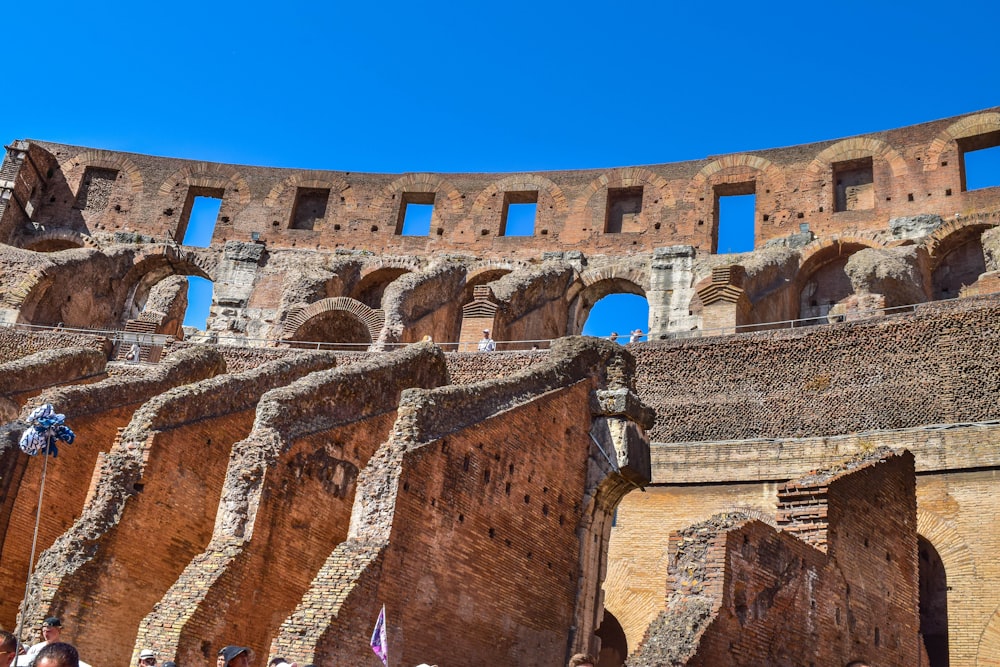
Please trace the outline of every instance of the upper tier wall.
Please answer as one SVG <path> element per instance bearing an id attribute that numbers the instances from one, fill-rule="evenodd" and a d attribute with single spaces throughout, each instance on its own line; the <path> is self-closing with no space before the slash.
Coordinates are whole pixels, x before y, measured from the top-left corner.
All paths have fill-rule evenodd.
<path id="1" fill-rule="evenodd" d="M 581 250 L 614 255 L 682 243 L 710 253 L 717 247 L 719 196 L 756 193 L 755 245 L 797 233 L 803 223 L 817 236 L 887 230 L 890 218 L 931 212 L 947 218 L 987 215 L 997 209 L 998 187 L 966 191 L 965 152 L 1000 145 L 1000 106 L 967 115 L 840 140 L 652 166 L 516 174 L 375 174 L 252 167 L 164 158 L 33 141 L 15 141 L 0 172 L 9 202 L 0 206 L 0 241 L 35 249 L 59 249 L 85 243 L 89 237 L 127 231 L 182 241 L 194 196 L 222 197 L 212 243 L 250 239 L 253 233 L 271 247 L 340 248 L 409 254 L 462 251 L 480 256 L 537 256 L 542 250 Z M 538 202 L 533 236 L 504 236 L 505 218 L 509 204 Z M 434 204 L 428 235 L 400 235 L 406 204 Z"/>

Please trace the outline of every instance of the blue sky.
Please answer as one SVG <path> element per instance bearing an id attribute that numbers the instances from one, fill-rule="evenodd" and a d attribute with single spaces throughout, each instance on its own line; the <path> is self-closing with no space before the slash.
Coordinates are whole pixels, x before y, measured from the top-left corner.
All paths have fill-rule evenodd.
<path id="1" fill-rule="evenodd" d="M 525 171 L 608 167 L 668 162 L 824 140 L 927 121 L 1000 104 L 1000 49 L 995 45 L 1000 3 L 980 0 L 958 3 L 905 2 L 773 3 L 573 2 L 284 2 L 68 3 L 18 3 L 5 13 L 12 32 L 0 117 L 3 141 L 30 138 L 168 156 L 268 166 L 379 172 L 426 171 Z"/>

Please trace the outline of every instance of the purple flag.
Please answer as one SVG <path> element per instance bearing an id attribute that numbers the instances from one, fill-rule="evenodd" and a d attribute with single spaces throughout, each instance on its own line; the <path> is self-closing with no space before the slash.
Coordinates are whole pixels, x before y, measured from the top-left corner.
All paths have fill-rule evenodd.
<path id="1" fill-rule="evenodd" d="M 370 644 L 373 651 L 381 660 L 384 665 L 388 666 L 387 653 L 387 641 L 385 623 L 385 606 L 383 605 L 371 637 Z"/>

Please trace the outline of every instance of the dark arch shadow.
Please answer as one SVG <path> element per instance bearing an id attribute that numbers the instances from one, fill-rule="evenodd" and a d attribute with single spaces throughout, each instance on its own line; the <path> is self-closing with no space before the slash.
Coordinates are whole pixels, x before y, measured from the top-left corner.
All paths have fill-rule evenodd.
<path id="1" fill-rule="evenodd" d="M 598 664 L 594 667 L 623 667 L 628 654 L 627 638 L 621 625 L 617 619 L 612 613 L 605 609 L 601 625 L 595 633 L 601 640 L 601 650 L 598 656 Z"/>
<path id="2" fill-rule="evenodd" d="M 918 534 L 919 590 L 920 631 L 923 638 L 929 660 L 929 667 L 949 667 L 947 585 L 946 573 L 944 565 L 937 551 L 930 541 Z"/>

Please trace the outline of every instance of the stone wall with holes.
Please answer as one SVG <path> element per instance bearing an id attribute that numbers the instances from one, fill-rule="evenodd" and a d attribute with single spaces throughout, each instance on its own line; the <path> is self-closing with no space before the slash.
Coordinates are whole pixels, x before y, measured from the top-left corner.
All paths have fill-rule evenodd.
<path id="1" fill-rule="evenodd" d="M 595 254 L 620 254 L 678 244 L 690 245 L 702 252 L 714 252 L 719 196 L 756 194 L 754 221 L 756 245 L 798 234 L 802 224 L 819 237 L 889 231 L 889 219 L 933 212 L 946 220 L 997 209 L 996 189 L 966 190 L 963 165 L 968 152 L 1000 144 L 1000 107 L 927 123 L 806 145 L 712 157 L 693 161 L 636 167 L 509 174 L 388 174 L 264 168 L 172 159 L 33 141 L 11 147 L 5 165 L 12 196 L 0 220 L 1 241 L 23 246 L 60 229 L 96 238 L 119 232 L 141 233 L 158 239 L 181 241 L 195 196 L 222 199 L 212 242 L 263 240 L 269 248 L 326 249 L 341 248 L 417 255 L 456 250 L 486 257 L 533 257 L 548 249 L 582 250 Z M 519 204 L 536 206 L 533 235 L 506 236 L 506 211 Z M 411 236 L 401 234 L 406 206 L 433 204 L 430 227 Z"/>
<path id="2" fill-rule="evenodd" d="M 10 362 L 46 350 L 62 350 L 68 348 L 83 347 L 100 351 L 106 355 L 110 355 L 112 345 L 111 341 L 103 337 L 69 332 L 40 330 L 36 331 L 25 330 L 6 327 L 0 327 L 0 362 Z"/>

